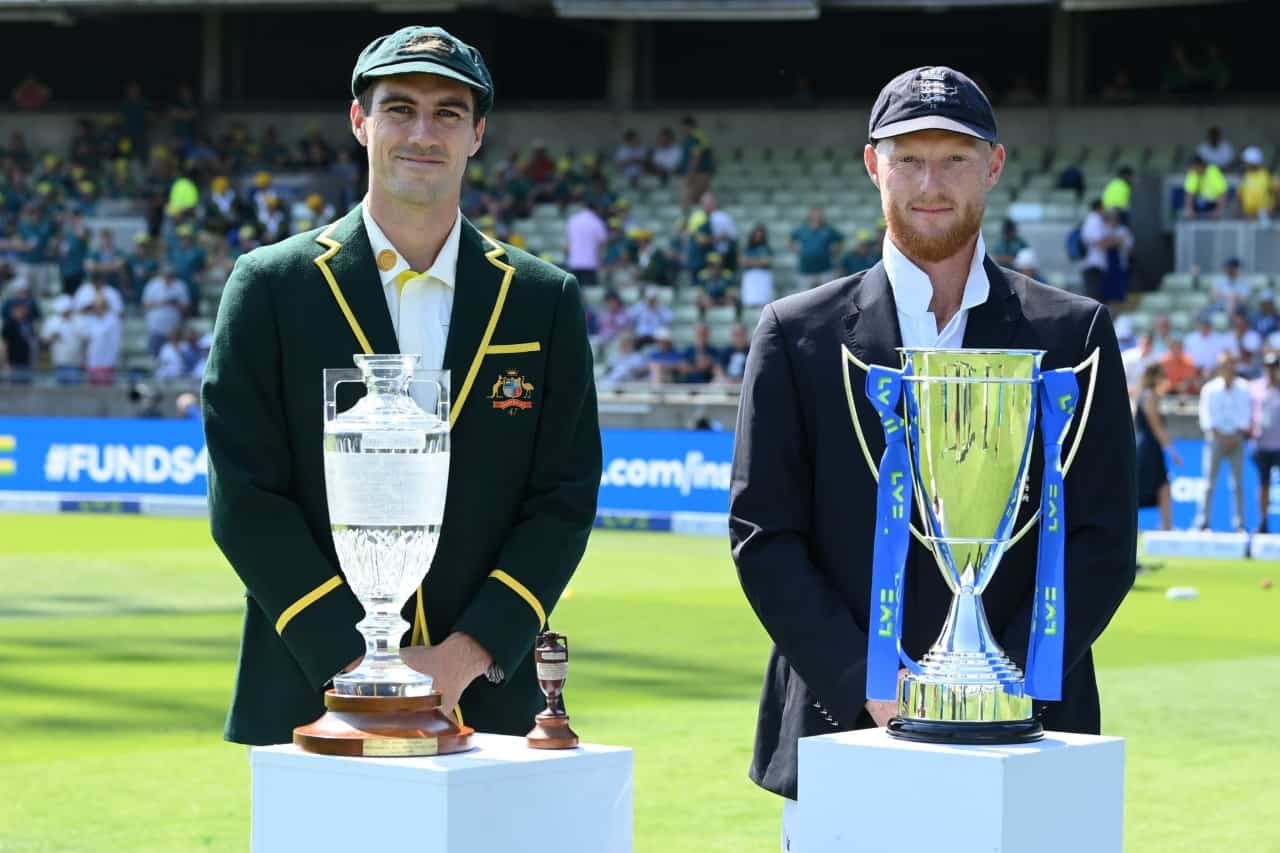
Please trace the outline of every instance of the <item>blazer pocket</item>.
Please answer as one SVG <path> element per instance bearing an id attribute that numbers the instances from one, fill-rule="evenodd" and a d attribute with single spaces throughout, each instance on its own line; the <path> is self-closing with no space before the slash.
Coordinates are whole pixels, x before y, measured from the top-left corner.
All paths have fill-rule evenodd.
<path id="1" fill-rule="evenodd" d="M 530 353 L 541 352 L 541 343 L 538 341 L 531 342 L 507 344 L 492 344 L 487 347 L 485 351 L 485 356 L 496 355 Z"/>

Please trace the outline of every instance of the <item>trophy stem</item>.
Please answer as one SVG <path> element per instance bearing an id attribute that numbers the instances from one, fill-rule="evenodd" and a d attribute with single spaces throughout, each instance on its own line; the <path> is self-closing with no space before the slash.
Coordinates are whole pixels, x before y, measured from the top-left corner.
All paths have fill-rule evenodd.
<path id="1" fill-rule="evenodd" d="M 400 639 L 409 626 L 390 602 L 375 602 L 366 606 L 366 617 L 355 625 L 366 640 L 366 652 L 359 666 L 352 672 L 337 676 L 334 680 L 334 688 L 338 694 L 352 696 L 425 696 L 432 692 L 434 679 L 413 669 L 403 662 L 399 651 Z"/>
<path id="2" fill-rule="evenodd" d="M 934 648 L 950 652 L 963 652 L 998 649 L 987 620 L 981 598 L 971 587 L 961 587 L 953 597 L 940 637 Z"/>

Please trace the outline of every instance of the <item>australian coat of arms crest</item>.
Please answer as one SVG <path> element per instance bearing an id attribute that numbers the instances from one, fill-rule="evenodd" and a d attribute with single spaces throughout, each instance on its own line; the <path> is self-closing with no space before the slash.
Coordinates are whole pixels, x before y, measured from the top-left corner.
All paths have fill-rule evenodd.
<path id="1" fill-rule="evenodd" d="M 492 387 L 489 399 L 493 401 L 493 407 L 513 415 L 519 410 L 531 409 L 533 404 L 534 385 L 526 380 L 519 370 L 509 369 L 501 373 Z"/>

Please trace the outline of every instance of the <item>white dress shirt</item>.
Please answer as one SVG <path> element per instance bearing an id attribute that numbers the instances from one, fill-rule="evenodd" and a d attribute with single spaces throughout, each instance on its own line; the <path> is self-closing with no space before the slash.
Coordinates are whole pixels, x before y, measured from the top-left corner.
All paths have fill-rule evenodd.
<path id="1" fill-rule="evenodd" d="M 894 296 L 903 345 L 909 347 L 962 348 L 969 310 L 987 301 L 990 285 L 983 265 L 986 254 L 984 238 L 979 234 L 962 298 L 961 307 L 941 331 L 938 330 L 936 317 L 928 308 L 933 296 L 933 287 L 928 275 L 905 256 L 886 235 L 883 250 L 883 262 Z"/>
<path id="2" fill-rule="evenodd" d="M 1249 384 L 1243 379 L 1237 376 L 1229 387 L 1220 375 L 1205 384 L 1201 392 L 1199 402 L 1199 422 L 1203 432 L 1233 433 L 1251 428 L 1253 400 Z"/>
<path id="3" fill-rule="evenodd" d="M 437 370 L 442 368 L 454 297 L 462 218 L 460 211 L 446 240 L 429 270 L 421 273 L 415 272 L 373 219 L 366 203 L 362 205 L 362 216 L 384 290 L 386 300 L 401 352 L 421 355 L 420 369 Z"/>

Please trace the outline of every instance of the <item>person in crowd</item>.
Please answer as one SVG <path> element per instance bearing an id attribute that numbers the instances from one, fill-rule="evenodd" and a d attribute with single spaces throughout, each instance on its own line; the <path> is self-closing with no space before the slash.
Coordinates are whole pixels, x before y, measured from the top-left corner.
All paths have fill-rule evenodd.
<path id="1" fill-rule="evenodd" d="M 87 339 L 81 318 L 76 315 L 72 298 L 62 293 L 54 300 L 53 313 L 45 322 L 42 332 L 42 342 L 49 349 L 55 380 L 59 385 L 77 385 L 83 381 Z"/>
<path id="2" fill-rule="evenodd" d="M 826 222 L 824 209 L 814 206 L 810 211 L 806 222 L 792 231 L 790 247 L 798 256 L 798 272 L 797 281 L 800 289 L 807 290 L 832 279 L 835 262 L 844 239 L 842 234 Z"/>
<path id="3" fill-rule="evenodd" d="M 1172 530 L 1172 507 L 1168 469 L 1165 456 L 1166 452 L 1175 466 L 1181 465 L 1181 458 L 1174 444 L 1161 410 L 1163 368 L 1160 362 L 1152 361 L 1142 370 L 1135 399 L 1135 424 L 1138 494 L 1138 508 L 1155 506 L 1159 507 L 1161 530 Z"/>
<path id="4" fill-rule="evenodd" d="M 650 369 L 647 355 L 638 348 L 634 336 L 628 331 L 623 331 L 619 336 L 615 347 L 607 362 L 604 374 L 600 381 L 601 388 L 609 388 L 622 384 L 643 380 L 649 377 Z"/>
<path id="5" fill-rule="evenodd" d="M 1243 532 L 1244 495 L 1243 490 L 1243 470 L 1244 448 L 1252 425 L 1253 401 L 1248 383 L 1237 375 L 1235 358 L 1229 351 L 1219 354 L 1216 376 L 1202 387 L 1199 402 L 1199 423 L 1204 436 L 1203 462 L 1202 469 L 1207 484 L 1198 507 L 1195 523 L 1198 530 L 1207 531 L 1211 526 L 1211 516 L 1218 487 L 1219 471 L 1223 464 L 1227 465 L 1232 489 L 1231 530 Z"/>
<path id="6" fill-rule="evenodd" d="M 1271 172 L 1266 166 L 1263 153 L 1257 146 L 1249 146 L 1243 152 L 1241 158 L 1244 170 L 1237 191 L 1237 202 L 1239 209 L 1239 215 L 1243 218 L 1268 223 L 1277 210 L 1277 206 L 1280 201 L 1280 178 Z"/>
<path id="7" fill-rule="evenodd" d="M 1258 533 L 1270 533 L 1269 514 L 1271 495 L 1270 485 L 1273 476 L 1280 471 L 1280 352 L 1269 352 L 1264 361 L 1265 373 L 1253 386 L 1255 400 L 1252 427 L 1252 436 L 1255 441 L 1253 459 L 1258 471 L 1260 520 Z"/>
<path id="8" fill-rule="evenodd" d="M 683 152 L 681 145 L 676 140 L 674 132 L 671 128 L 664 127 L 658 133 L 649 163 L 650 171 L 658 176 L 664 184 L 673 176 L 679 173 Z"/>
<path id="9" fill-rule="evenodd" d="M 15 302 L 9 314 L 0 323 L 0 375 L 7 377 L 8 381 L 15 384 L 26 384 L 31 383 L 39 349 L 39 338 L 35 322 L 27 302 Z"/>
<path id="10" fill-rule="evenodd" d="M 991 254 L 996 263 L 1004 267 L 1013 267 L 1017 254 L 1029 244 L 1019 235 L 1017 222 L 1011 219 L 1005 219 L 1002 226 L 1000 239 L 994 243 Z"/>
<path id="11" fill-rule="evenodd" d="M 1184 179 L 1183 188 L 1183 214 L 1187 219 L 1219 217 L 1223 214 L 1229 186 L 1222 169 L 1218 165 L 1206 161 L 1201 155 L 1197 154 L 1192 158 Z"/>
<path id="12" fill-rule="evenodd" d="M 608 228 L 602 216 L 606 207 L 604 200 L 597 196 L 590 196 L 579 210 L 570 216 L 566 224 L 566 240 L 565 249 L 568 269 L 577 279 L 581 286 L 593 286 L 600 283 L 600 268 L 603 258 L 604 247 L 608 239 Z"/>
<path id="13" fill-rule="evenodd" d="M 1160 359 L 1165 385 L 1164 390 L 1166 394 L 1182 395 L 1199 394 L 1201 372 L 1184 350 L 1182 339 L 1174 337 L 1169 340 L 1167 352 Z"/>
<path id="14" fill-rule="evenodd" d="M 1238 307 L 1249 304 L 1252 294 L 1252 284 L 1241 274 L 1241 261 L 1236 257 L 1231 257 L 1224 264 L 1223 272 L 1214 278 L 1210 294 L 1212 307 L 1228 315 L 1234 313 Z"/>
<path id="15" fill-rule="evenodd" d="M 746 307 L 761 307 L 772 301 L 774 296 L 773 251 L 769 244 L 767 229 L 762 223 L 757 223 L 751 230 L 741 256 L 741 302 Z"/>

